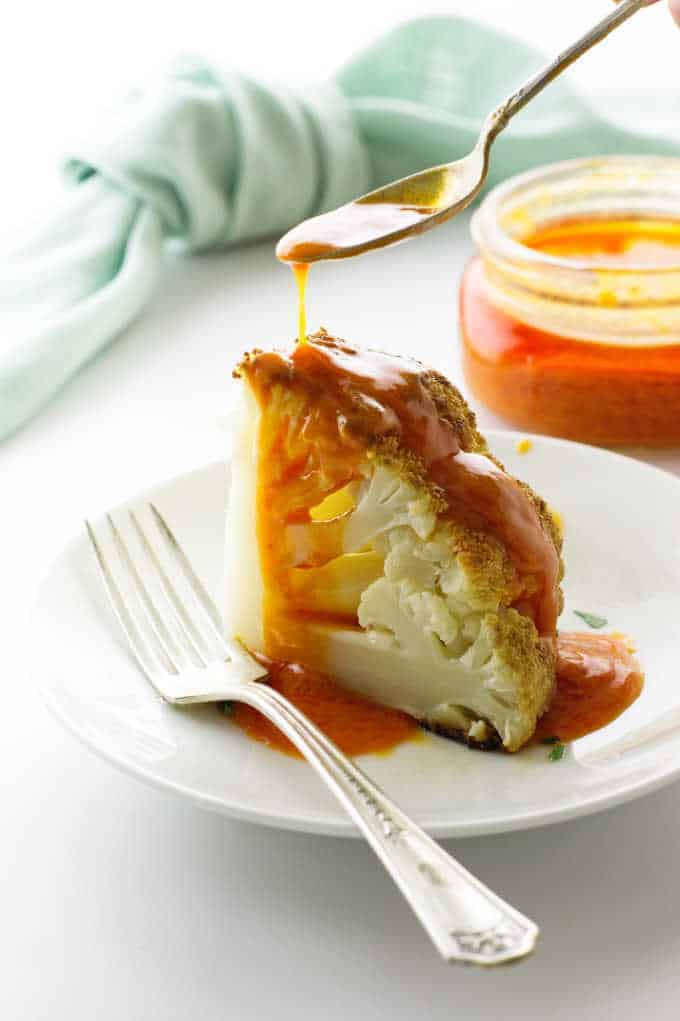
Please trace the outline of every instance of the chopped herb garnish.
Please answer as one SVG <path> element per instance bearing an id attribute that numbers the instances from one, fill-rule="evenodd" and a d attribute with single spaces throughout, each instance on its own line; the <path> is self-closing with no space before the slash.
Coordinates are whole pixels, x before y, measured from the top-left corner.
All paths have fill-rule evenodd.
<path id="1" fill-rule="evenodd" d="M 551 761 L 559 761 L 563 758 L 566 749 L 565 745 L 561 743 L 558 743 L 553 746 L 547 758 Z"/>
<path id="2" fill-rule="evenodd" d="M 230 701 L 225 701 L 220 704 L 221 709 L 225 715 L 230 716 L 234 713 L 234 703 Z"/>
<path id="3" fill-rule="evenodd" d="M 594 629 L 599 629 L 607 625 L 608 621 L 604 618 L 597 615 L 582 611 L 575 610 L 574 613 L 579 617 L 590 627 Z"/>
<path id="4" fill-rule="evenodd" d="M 559 737 L 555 736 L 548 736 L 541 739 L 541 743 L 545 745 L 552 745 L 560 743 Z"/>

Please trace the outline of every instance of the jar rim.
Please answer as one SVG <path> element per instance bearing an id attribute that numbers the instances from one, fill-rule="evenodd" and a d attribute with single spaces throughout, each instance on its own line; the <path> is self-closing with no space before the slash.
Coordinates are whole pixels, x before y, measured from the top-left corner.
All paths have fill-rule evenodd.
<path id="1" fill-rule="evenodd" d="M 542 165 L 513 176 L 492 189 L 472 217 L 470 232 L 476 245 L 496 257 L 514 263 L 523 263 L 537 270 L 542 266 L 569 273 L 595 270 L 610 274 L 678 273 L 680 269 L 680 253 L 677 263 L 658 265 L 648 262 L 641 264 L 608 263 L 602 259 L 562 257 L 532 249 L 510 235 L 501 222 L 502 208 L 519 194 L 541 187 L 549 191 L 550 185 L 589 174 L 594 180 L 605 171 L 625 176 L 626 170 L 633 174 L 656 175 L 662 180 L 670 178 L 675 185 L 677 206 L 676 211 L 659 209 L 655 214 L 650 210 L 646 215 L 654 215 L 658 218 L 677 219 L 680 225 L 680 157 L 618 154 L 614 155 L 579 158 Z M 620 214 L 620 210 L 604 208 L 598 212 L 600 218 Z"/>

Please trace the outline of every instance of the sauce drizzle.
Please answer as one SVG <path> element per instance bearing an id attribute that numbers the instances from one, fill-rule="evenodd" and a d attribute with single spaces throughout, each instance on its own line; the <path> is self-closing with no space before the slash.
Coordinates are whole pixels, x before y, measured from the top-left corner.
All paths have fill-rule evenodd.
<path id="1" fill-rule="evenodd" d="M 293 228 L 277 243 L 276 252 L 278 258 L 291 266 L 296 279 L 298 295 L 298 343 L 305 344 L 306 334 L 305 291 L 310 262 L 345 257 L 358 253 L 362 246 L 384 235 L 378 246 L 392 243 L 396 235 L 412 231 L 420 222 L 424 225 L 435 211 L 433 207 L 399 202 L 358 200 L 316 217 L 304 221 Z"/>
<path id="2" fill-rule="evenodd" d="M 305 263 L 293 263 L 291 266 L 296 282 L 298 297 L 298 343 L 303 345 L 306 341 L 306 308 L 305 299 L 309 265 Z"/>

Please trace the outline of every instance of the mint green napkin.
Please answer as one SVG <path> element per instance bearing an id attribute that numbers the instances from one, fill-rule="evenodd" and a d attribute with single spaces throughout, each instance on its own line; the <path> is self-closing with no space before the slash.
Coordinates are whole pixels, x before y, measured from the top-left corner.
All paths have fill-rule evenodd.
<path id="1" fill-rule="evenodd" d="M 176 68 L 149 92 L 132 95 L 113 121 L 105 124 L 65 164 L 67 187 L 60 213 L 0 268 L 0 438 L 28 420 L 74 373 L 140 314 L 157 284 L 164 251 L 171 245 L 192 252 L 277 236 L 297 221 L 335 206 L 382 183 L 424 167 L 460 157 L 471 149 L 485 114 L 543 62 L 544 56 L 508 35 L 462 18 L 432 17 L 403 24 L 342 68 L 330 84 L 303 93 L 272 87 L 200 63 Z M 603 119 L 562 78 L 524 111 L 495 144 L 491 170 L 492 181 L 539 163 L 594 153 L 651 151 L 677 154 L 678 142 L 636 134 Z"/>

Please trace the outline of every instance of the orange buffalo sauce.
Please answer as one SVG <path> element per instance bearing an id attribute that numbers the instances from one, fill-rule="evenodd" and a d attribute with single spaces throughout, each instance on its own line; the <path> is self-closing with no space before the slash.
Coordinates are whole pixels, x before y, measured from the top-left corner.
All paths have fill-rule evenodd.
<path id="1" fill-rule="evenodd" d="M 680 443 L 680 344 L 640 343 L 602 343 L 565 337 L 536 328 L 513 317 L 491 300 L 482 259 L 476 256 L 469 265 L 462 283 L 460 301 L 464 371 L 472 391 L 485 405 L 521 428 L 604 445 L 642 444 L 652 446 L 671 446 Z M 593 274 L 605 265 L 610 271 L 640 269 L 656 275 L 680 265 L 680 222 L 623 220 L 567 220 L 542 229 L 522 239 L 523 245 L 537 252 L 587 264 Z M 656 303 L 639 301 L 639 314 L 653 327 Z M 600 294 L 600 306 L 616 308 L 616 296 L 605 287 Z"/>
<path id="2" fill-rule="evenodd" d="M 659 269 L 680 266 L 680 223 L 674 220 L 646 220 L 622 218 L 609 220 L 603 219 L 588 220 L 578 219 L 563 220 L 538 229 L 522 240 L 522 244 L 536 251 L 563 258 L 574 259 L 587 258 L 589 265 L 601 264 L 608 267 L 645 267 Z"/>
<path id="3" fill-rule="evenodd" d="M 298 343 L 304 344 L 306 340 L 306 303 L 305 298 L 307 281 L 309 269 L 309 264 L 303 263 L 293 263 L 291 267 L 295 278 L 298 298 Z"/>
<path id="4" fill-rule="evenodd" d="M 555 736 L 564 742 L 575 740 L 609 724 L 624 712 L 641 694 L 644 679 L 639 665 L 622 640 L 614 636 L 583 633 L 561 633 L 557 642 L 557 668 L 555 693 L 548 709 L 539 721 L 535 737 L 539 740 Z"/>
<path id="5" fill-rule="evenodd" d="M 416 721 L 403 712 L 375 704 L 342 688 L 327 675 L 298 664 L 271 660 L 258 656 L 259 661 L 269 669 L 268 684 L 285 696 L 348 755 L 386 752 L 396 746 L 419 735 L 420 729 Z M 233 719 L 250 737 L 288 754 L 301 757 L 294 745 L 269 721 L 255 709 L 240 703 L 234 706 Z"/>

